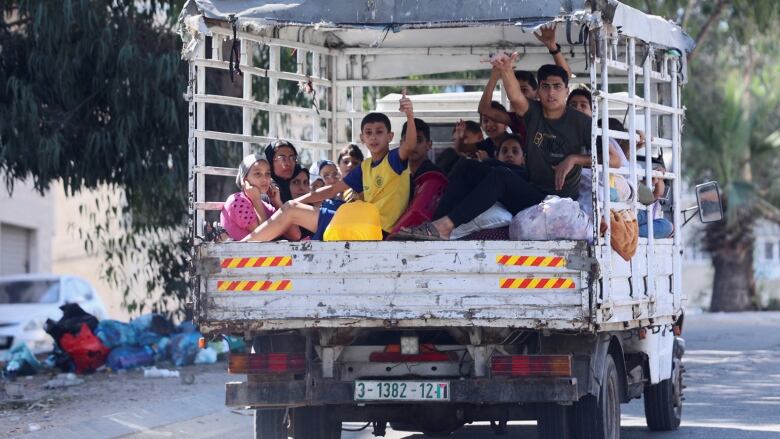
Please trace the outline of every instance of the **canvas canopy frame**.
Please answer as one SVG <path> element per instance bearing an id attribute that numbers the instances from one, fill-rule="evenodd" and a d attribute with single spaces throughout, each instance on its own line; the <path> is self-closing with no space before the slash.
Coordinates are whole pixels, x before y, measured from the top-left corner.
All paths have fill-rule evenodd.
<path id="1" fill-rule="evenodd" d="M 634 187 L 642 183 L 652 188 L 652 177 L 664 179 L 673 186 L 669 204 L 676 232 L 671 240 L 662 240 L 664 245 L 672 244 L 673 273 L 680 273 L 682 244 L 680 204 L 681 129 L 684 112 L 680 101 L 681 87 L 686 79 L 685 54 L 693 48 L 690 39 L 675 25 L 610 0 L 601 2 L 563 1 L 568 8 L 550 9 L 547 14 L 498 20 L 494 17 L 456 21 L 360 22 L 360 12 L 353 22 L 295 20 L 293 15 L 269 16 L 268 2 L 189 1 L 182 16 L 182 31 L 186 45 L 184 55 L 189 62 L 190 142 L 189 190 L 193 241 L 202 238 L 205 211 L 222 209 L 220 200 L 205 200 L 206 176 L 235 177 L 236 168 L 212 166 L 206 160 L 207 141 L 240 143 L 242 155 L 259 150 L 269 142 L 281 137 L 322 157 L 334 158 L 338 150 L 349 142 L 358 142 L 360 118 L 373 109 L 364 107 L 364 94 L 375 87 L 432 86 L 481 86 L 487 81 L 452 78 L 418 78 L 427 75 L 488 68 L 483 59 L 499 50 L 523 53 L 518 68 L 531 70 L 552 60 L 532 34 L 533 26 L 550 21 L 559 22 L 557 39 L 577 76 L 573 82 L 587 83 L 593 92 L 592 163 L 593 187 L 604 189 L 601 198 L 593 191 L 594 221 L 593 252 L 602 262 L 601 304 L 604 311 L 597 320 L 607 321 L 617 312 L 634 312 L 630 301 L 621 300 L 622 311 L 611 306 L 613 290 L 625 290 L 640 303 L 655 301 L 654 264 L 647 263 L 640 274 L 634 261 L 625 264 L 616 259 L 610 246 L 609 215 L 611 209 L 645 209 L 637 200 L 636 190 L 629 203 L 610 203 L 609 182 L 611 173 L 625 176 Z M 228 96 L 208 92 L 207 72 L 229 70 L 226 50 L 233 38 L 228 15 L 238 17 L 238 38 L 240 42 L 241 96 Z M 282 82 L 310 83 L 320 102 L 298 106 L 280 101 L 279 86 Z M 225 106 L 241 110 L 240 132 L 225 132 L 216 127 L 207 128 L 209 106 Z M 598 164 L 598 155 L 609 157 L 609 138 L 629 140 L 630 147 L 629 168 L 612 169 Z M 636 129 L 642 129 L 649 143 L 644 155 L 652 158 L 665 151 L 666 172 L 653 171 L 651 159 L 638 160 Z M 476 108 L 472 111 L 416 111 L 416 117 L 431 121 L 478 117 Z M 304 136 L 283 135 L 282 117 L 303 117 L 311 127 Z M 649 259 L 655 255 L 652 223 L 648 221 L 649 237 L 641 239 L 637 256 Z M 622 114 L 628 133 L 601 129 L 618 110 Z M 681 276 L 670 276 L 669 287 L 675 300 L 681 296 Z M 267 131 L 253 132 L 257 113 L 268 114 Z M 257 78 L 269 83 L 264 101 L 253 93 Z M 267 65 L 255 65 L 252 55 L 259 47 L 268 52 Z M 295 71 L 283 71 L 280 61 L 283 56 L 295 56 Z M 608 225 L 605 235 L 598 233 L 601 221 Z"/>

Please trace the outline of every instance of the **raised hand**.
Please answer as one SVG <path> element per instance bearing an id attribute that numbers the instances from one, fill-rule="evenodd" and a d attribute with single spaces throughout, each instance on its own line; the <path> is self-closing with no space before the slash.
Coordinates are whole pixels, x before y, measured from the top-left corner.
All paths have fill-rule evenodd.
<path id="1" fill-rule="evenodd" d="M 405 86 L 402 91 L 402 97 L 399 102 L 399 111 L 406 114 L 408 118 L 409 117 L 413 117 L 413 108 L 412 101 L 407 96 L 407 90 Z"/>
<path id="2" fill-rule="evenodd" d="M 551 51 L 553 51 L 557 48 L 556 41 L 556 22 L 552 22 L 541 26 L 538 32 L 534 32 L 534 36 L 542 43 Z"/>
<path id="3" fill-rule="evenodd" d="M 465 136 L 465 123 L 462 119 L 455 123 L 455 128 L 453 132 L 453 140 L 457 142 L 463 140 Z"/>
<path id="4" fill-rule="evenodd" d="M 516 51 L 511 54 L 507 54 L 502 52 L 495 55 L 491 58 L 491 63 L 495 69 L 500 71 L 504 70 L 513 70 L 515 64 L 518 60 L 520 56 Z"/>

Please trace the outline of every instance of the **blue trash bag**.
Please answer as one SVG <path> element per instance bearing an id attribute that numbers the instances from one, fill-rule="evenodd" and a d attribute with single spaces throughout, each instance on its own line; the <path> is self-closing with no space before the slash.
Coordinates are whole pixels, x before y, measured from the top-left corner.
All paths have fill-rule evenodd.
<path id="1" fill-rule="evenodd" d="M 136 331 L 134 327 L 127 323 L 114 320 L 101 320 L 98 324 L 95 334 L 105 346 L 111 349 L 122 346 L 135 346 L 139 345 Z"/>
<path id="2" fill-rule="evenodd" d="M 150 331 L 137 331 L 136 336 L 137 334 L 137 344 L 143 346 L 150 346 L 156 344 L 163 336 L 154 332 Z"/>
<path id="3" fill-rule="evenodd" d="M 151 345 L 155 352 L 155 361 L 160 362 L 169 359 L 170 353 L 169 354 L 170 346 L 170 341 L 171 341 L 169 337 L 161 337 L 156 343 Z"/>
<path id="4" fill-rule="evenodd" d="M 183 333 L 174 335 L 171 339 L 169 349 L 171 359 L 176 366 L 179 367 L 193 364 L 196 357 L 200 349 L 198 343 L 202 335 L 198 332 L 185 332 Z"/>
<path id="5" fill-rule="evenodd" d="M 69 355 L 57 345 L 55 345 L 53 350 L 44 361 L 43 365 L 48 368 L 57 368 L 66 373 L 75 373 L 75 365 Z"/>
<path id="6" fill-rule="evenodd" d="M 177 331 L 181 333 L 197 332 L 197 327 L 190 321 L 184 321 L 177 327 Z"/>
<path id="7" fill-rule="evenodd" d="M 176 329 L 171 321 L 163 315 L 155 313 L 150 313 L 139 316 L 129 323 L 135 328 L 138 333 L 149 332 L 157 334 L 161 336 L 169 336 L 174 333 Z"/>
<path id="8" fill-rule="evenodd" d="M 38 373 L 43 366 L 42 365 L 33 354 L 25 343 L 21 343 L 13 347 L 9 352 L 5 368 L 5 373 L 10 376 L 17 376 L 34 375 Z"/>
<path id="9" fill-rule="evenodd" d="M 113 349 L 109 355 L 106 363 L 108 367 L 114 370 L 119 370 L 130 369 L 155 364 L 154 352 L 152 348 L 148 346 L 139 347 L 135 346 L 122 346 Z"/>

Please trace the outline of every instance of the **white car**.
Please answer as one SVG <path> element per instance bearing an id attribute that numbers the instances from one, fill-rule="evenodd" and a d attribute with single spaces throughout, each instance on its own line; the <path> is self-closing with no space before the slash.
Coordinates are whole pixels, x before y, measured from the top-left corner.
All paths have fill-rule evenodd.
<path id="1" fill-rule="evenodd" d="M 44 331 L 44 325 L 47 319 L 58 320 L 63 316 L 59 307 L 67 303 L 78 303 L 85 311 L 100 319 L 106 318 L 106 312 L 103 304 L 95 290 L 86 280 L 76 276 L 45 274 L 25 274 L 0 277 L 0 360 L 5 359 L 10 348 L 21 343 L 26 343 L 33 353 L 37 354 L 51 351 L 54 346 L 54 339 Z"/>

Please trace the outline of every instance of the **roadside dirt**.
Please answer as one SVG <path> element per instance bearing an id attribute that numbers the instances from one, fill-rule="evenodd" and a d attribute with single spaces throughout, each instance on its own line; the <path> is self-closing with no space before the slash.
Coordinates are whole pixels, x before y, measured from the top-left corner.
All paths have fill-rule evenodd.
<path id="1" fill-rule="evenodd" d="M 223 389 L 228 377 L 226 373 L 227 362 L 220 362 L 210 365 L 198 365 L 179 368 L 181 378 L 144 378 L 142 370 L 119 372 L 102 371 L 94 374 L 77 376 L 83 383 L 75 386 L 51 389 L 45 387 L 46 383 L 58 374 L 45 372 L 31 377 L 20 377 L 13 381 L 2 381 L 0 388 L 0 437 L 14 436 L 35 431 L 42 431 L 62 426 L 76 424 L 96 417 L 118 412 L 129 406 L 140 406 L 145 402 L 171 400 L 199 394 L 213 394 L 215 390 Z M 193 377 L 194 381 L 191 385 L 184 382 L 187 377 Z M 175 369 L 171 366 L 157 365 L 158 368 Z"/>

